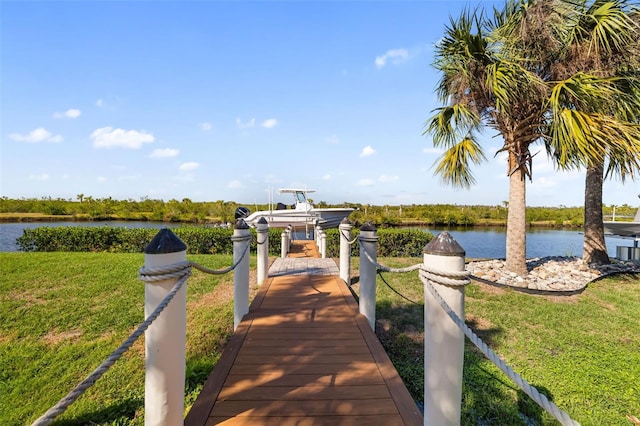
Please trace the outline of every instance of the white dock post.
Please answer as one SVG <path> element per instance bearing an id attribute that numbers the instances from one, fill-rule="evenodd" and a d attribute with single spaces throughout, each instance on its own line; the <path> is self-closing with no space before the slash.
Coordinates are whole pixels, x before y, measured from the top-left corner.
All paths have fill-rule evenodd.
<path id="1" fill-rule="evenodd" d="M 320 250 L 320 242 L 321 234 L 320 236 L 321 229 L 317 222 L 314 228 L 314 238 L 317 249 Z"/>
<path id="2" fill-rule="evenodd" d="M 234 233 L 232 237 L 233 245 L 233 258 L 234 264 L 239 261 L 244 252 L 244 256 L 234 270 L 234 331 L 241 321 L 243 316 L 248 313 L 249 303 L 249 250 L 247 249 L 245 254 L 246 246 L 250 243 L 251 237 L 249 227 L 243 219 L 238 219 L 234 228 Z"/>
<path id="3" fill-rule="evenodd" d="M 269 227 L 265 218 L 261 217 L 257 223 L 257 286 L 261 285 L 263 281 L 267 278 L 268 270 L 268 252 L 269 248 L 268 244 L 269 236 Z"/>
<path id="4" fill-rule="evenodd" d="M 348 218 L 344 218 L 339 225 L 340 241 L 340 278 L 348 285 L 350 285 L 350 274 L 351 252 L 351 247 L 349 243 L 351 236 L 352 225 Z"/>
<path id="5" fill-rule="evenodd" d="M 183 424 L 184 404 L 184 390 L 186 363 L 185 359 L 186 343 L 186 282 L 145 333 L 145 426 L 170 426 Z M 186 246 L 171 230 L 162 228 L 145 249 L 145 267 L 151 268 L 170 265 L 186 261 Z M 177 283 L 178 277 L 165 280 L 145 283 L 145 318 L 149 316 Z"/>
<path id="6" fill-rule="evenodd" d="M 461 413 L 462 383 L 464 351 L 464 333 L 449 317 L 429 290 L 425 288 L 424 320 L 425 326 L 424 351 L 424 373 L 425 377 L 424 398 L 424 425 L 459 425 Z M 442 232 L 424 247 L 424 265 L 437 270 L 459 272 L 465 270 L 465 251 L 448 232 Z M 449 286 L 432 282 L 433 286 L 445 301 L 460 318 L 464 320 L 464 286 Z"/>
<path id="7" fill-rule="evenodd" d="M 378 240 L 376 227 L 367 221 L 360 229 L 359 239 L 360 243 L 360 284 L 359 307 L 359 312 L 366 317 L 373 331 L 375 330 L 376 292 L 376 277 L 377 265 L 370 261 L 377 262 L 377 242 Z"/>
<path id="8" fill-rule="evenodd" d="M 326 257 L 327 235 L 324 229 L 320 228 L 319 232 L 320 242 L 320 246 L 319 250 L 320 252 L 321 258 L 326 258 Z"/>
<path id="9" fill-rule="evenodd" d="M 282 231 L 281 236 L 281 258 L 286 258 L 289 249 L 288 236 L 288 229 Z"/>

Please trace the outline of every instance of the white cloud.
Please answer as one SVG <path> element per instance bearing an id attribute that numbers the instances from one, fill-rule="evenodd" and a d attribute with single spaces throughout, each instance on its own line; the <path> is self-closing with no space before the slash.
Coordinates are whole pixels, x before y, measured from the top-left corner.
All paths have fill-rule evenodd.
<path id="1" fill-rule="evenodd" d="M 240 189 L 246 187 L 238 180 L 234 180 L 229 182 L 228 181 L 227 187 L 231 189 Z"/>
<path id="2" fill-rule="evenodd" d="M 326 174 L 320 179 L 325 180 L 329 180 L 331 179 L 331 175 L 330 174 Z"/>
<path id="3" fill-rule="evenodd" d="M 274 118 L 271 118 L 264 121 L 263 120 L 262 127 L 267 128 L 271 128 L 275 127 L 278 124 L 278 120 Z"/>
<path id="4" fill-rule="evenodd" d="M 440 154 L 444 152 L 442 149 L 438 148 L 424 148 L 422 151 L 423 153 L 428 154 Z"/>
<path id="5" fill-rule="evenodd" d="M 326 138 L 325 137 L 325 142 L 331 144 L 338 144 L 340 143 L 340 139 L 336 136 L 338 135 L 333 134 Z"/>
<path id="6" fill-rule="evenodd" d="M 42 181 L 46 181 L 50 179 L 50 176 L 46 173 L 41 173 L 43 174 L 35 175 L 30 175 L 29 178 L 31 180 Z"/>
<path id="7" fill-rule="evenodd" d="M 395 176 L 386 175 L 382 175 L 377 179 L 381 182 L 391 182 L 399 180 L 399 177 L 394 175 Z"/>
<path id="8" fill-rule="evenodd" d="M 131 182 L 139 180 L 141 177 L 142 176 L 138 174 L 136 175 L 131 175 L 119 176 L 117 179 L 118 182 Z"/>
<path id="9" fill-rule="evenodd" d="M 155 139 L 153 135 L 144 131 L 129 130 L 119 129 L 121 128 L 114 129 L 111 127 L 104 127 L 95 130 L 90 136 L 93 141 L 93 146 L 97 148 L 105 148 L 120 147 L 132 149 L 140 149 L 144 143 L 152 143 Z"/>
<path id="10" fill-rule="evenodd" d="M 101 183 L 103 183 L 107 181 L 107 178 L 102 176 L 98 176 L 97 181 Z"/>
<path id="11" fill-rule="evenodd" d="M 180 149 L 165 148 L 161 148 L 159 149 L 155 149 L 150 155 L 151 158 L 165 158 L 174 157 L 178 155 L 180 151 L 178 150 Z"/>
<path id="12" fill-rule="evenodd" d="M 535 176 L 533 180 L 530 184 L 529 183 L 530 187 L 543 188 L 549 188 L 556 187 L 561 179 L 556 179 L 548 177 L 540 177 L 536 179 Z"/>
<path id="13" fill-rule="evenodd" d="M 191 173 L 184 173 L 173 177 L 173 181 L 175 181 L 181 183 L 188 183 L 195 182 L 196 180 L 195 174 Z"/>
<path id="14" fill-rule="evenodd" d="M 182 171 L 190 171 L 195 170 L 200 167 L 200 164 L 192 161 L 193 162 L 189 162 L 183 163 L 179 166 L 179 170 Z"/>
<path id="15" fill-rule="evenodd" d="M 375 184 L 375 181 L 372 179 L 365 178 L 357 181 L 356 185 L 359 186 L 371 186 Z"/>
<path id="16" fill-rule="evenodd" d="M 33 143 L 44 142 L 48 142 L 55 143 L 60 142 L 64 139 L 59 135 L 54 135 L 50 132 L 44 128 L 40 127 L 33 130 L 27 134 L 23 135 L 15 133 L 10 134 L 9 137 L 10 138 L 17 141 Z"/>
<path id="17" fill-rule="evenodd" d="M 62 113 L 58 112 L 54 113 L 53 117 L 57 119 L 64 118 L 69 118 L 73 119 L 77 118 L 81 115 L 81 111 L 78 109 L 70 109 Z"/>
<path id="18" fill-rule="evenodd" d="M 242 122 L 240 118 L 236 118 L 236 126 L 237 124 L 238 128 L 243 129 L 255 127 L 256 118 L 252 118 L 246 122 Z"/>
<path id="19" fill-rule="evenodd" d="M 391 49 L 384 54 L 375 58 L 375 64 L 378 69 L 382 68 L 389 62 L 394 65 L 397 65 L 408 60 L 409 58 L 409 53 L 407 49 Z"/>
<path id="20" fill-rule="evenodd" d="M 373 155 L 376 151 L 369 145 L 369 146 L 364 147 L 360 154 L 360 158 L 362 158 Z"/>
<path id="21" fill-rule="evenodd" d="M 96 101 L 96 105 L 97 107 L 101 107 L 105 104 L 104 103 L 103 99 L 97 99 Z"/>
<path id="22" fill-rule="evenodd" d="M 205 122 L 204 122 L 200 124 L 201 129 L 204 131 L 208 131 L 212 129 L 212 127 L 211 123 Z"/>

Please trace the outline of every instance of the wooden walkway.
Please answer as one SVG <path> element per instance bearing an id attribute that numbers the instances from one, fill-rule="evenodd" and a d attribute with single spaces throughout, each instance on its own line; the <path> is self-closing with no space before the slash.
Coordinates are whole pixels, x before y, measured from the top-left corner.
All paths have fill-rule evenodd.
<path id="1" fill-rule="evenodd" d="M 247 314 L 237 328 L 185 420 L 187 426 L 223 424 L 233 425 L 423 425 L 423 417 L 365 318 L 358 313 L 358 306 L 348 288 L 338 276 L 338 270 L 333 259 L 320 259 L 313 241 L 296 241 L 287 259 L 277 259 L 270 268 L 268 277 L 260 288 Z"/>

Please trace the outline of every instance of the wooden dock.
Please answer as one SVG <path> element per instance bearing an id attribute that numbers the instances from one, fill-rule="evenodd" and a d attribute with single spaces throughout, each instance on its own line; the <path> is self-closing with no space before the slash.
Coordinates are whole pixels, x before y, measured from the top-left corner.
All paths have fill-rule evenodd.
<path id="1" fill-rule="evenodd" d="M 187 426 L 218 425 L 423 425 L 423 417 L 365 318 L 358 313 L 358 307 L 350 291 L 338 275 L 338 270 L 333 259 L 320 259 L 313 241 L 296 241 L 287 259 L 276 259 L 269 271 L 269 276 L 260 288 L 247 314 L 237 328 L 185 420 Z"/>

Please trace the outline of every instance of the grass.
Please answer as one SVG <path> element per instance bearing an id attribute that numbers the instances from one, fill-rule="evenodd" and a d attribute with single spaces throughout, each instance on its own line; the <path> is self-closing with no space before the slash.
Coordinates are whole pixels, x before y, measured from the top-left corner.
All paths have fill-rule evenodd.
<path id="1" fill-rule="evenodd" d="M 77 253 L 0 253 L 0 424 L 17 425 L 32 423 L 98 366 L 143 319 L 143 283 L 137 279 L 137 269 L 145 262 L 141 254 Z M 640 415 L 640 277 L 621 276 L 592 283 L 582 295 L 567 297 L 541 297 L 475 284 L 466 287 L 466 321 L 514 369 L 583 425 L 631 425 L 625 416 Z M 232 275 L 212 276 L 195 271 L 188 284 L 187 390 L 185 399 L 189 408 L 219 357 L 232 329 Z M 417 305 L 402 299 L 378 279 L 377 333 L 415 400 L 422 400 L 423 367 L 423 288 L 416 274 L 383 274 L 385 280 Z M 554 420 L 516 388 L 514 384 L 467 342 L 463 389 L 462 424 L 555 425 Z M 141 425 L 144 421 L 144 347 L 141 340 L 55 423 L 59 424 Z M 230 265 L 230 256 L 190 255 L 189 259 L 215 269 Z M 418 263 L 419 259 L 380 258 L 380 263 L 394 267 Z"/>
<path id="2" fill-rule="evenodd" d="M 0 277 L 0 425 L 30 424 L 63 397 L 99 365 L 144 319 L 144 285 L 137 277 L 137 270 L 145 262 L 142 254 L 66 253 L 0 253 L 1 272 Z M 187 284 L 187 373 L 186 404 L 190 406 L 217 360 L 233 328 L 233 274 L 211 276 L 195 271 Z M 144 384 L 144 345 L 142 337 L 119 361 L 60 417 L 56 424 L 108 424 L 112 425 L 143 424 Z M 226 267 L 231 263 L 231 256 L 195 255 L 188 258 L 214 269 Z"/>
<path id="3" fill-rule="evenodd" d="M 640 281 L 640 277 L 624 275 L 591 283 L 583 294 L 569 297 L 553 296 L 535 296 L 473 283 L 466 287 L 466 323 L 518 373 L 583 425 L 631 425 L 626 416 L 640 416 Z M 404 274 L 383 274 L 384 279 L 398 291 L 419 304 L 410 303 L 393 293 L 379 277 L 377 283 L 377 333 L 415 400 L 422 401 L 424 331 L 423 324 L 423 286 L 415 273 Z M 467 340 L 466 344 L 463 389 L 462 424 L 471 425 L 482 424 L 539 425 L 558 424 L 553 418 L 537 406 Z M 419 259 L 389 259 L 378 260 L 383 264 L 396 268 L 418 263 Z"/>

